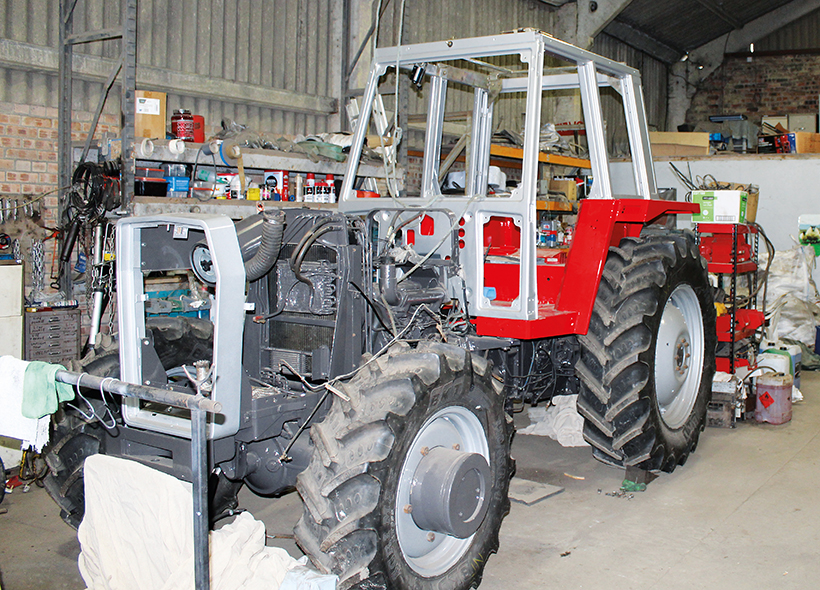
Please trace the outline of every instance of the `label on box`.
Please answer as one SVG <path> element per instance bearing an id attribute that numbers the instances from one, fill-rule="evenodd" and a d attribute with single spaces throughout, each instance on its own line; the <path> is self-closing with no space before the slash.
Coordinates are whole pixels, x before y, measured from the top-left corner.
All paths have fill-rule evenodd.
<path id="1" fill-rule="evenodd" d="M 699 204 L 701 210 L 699 214 L 693 214 L 692 221 L 696 223 L 745 223 L 748 194 L 744 191 L 734 190 L 717 190 L 711 191 L 697 190 L 692 192 L 692 202 Z"/>
<path id="2" fill-rule="evenodd" d="M 168 191 L 177 192 L 181 192 L 185 193 L 189 190 L 190 182 L 188 177 L 169 176 L 171 177 L 164 177 L 168 184 L 167 189 Z"/>
<path id="3" fill-rule="evenodd" d="M 160 99 L 155 98 L 137 97 L 136 100 L 136 114 L 157 115 L 161 115 L 161 110 Z"/>

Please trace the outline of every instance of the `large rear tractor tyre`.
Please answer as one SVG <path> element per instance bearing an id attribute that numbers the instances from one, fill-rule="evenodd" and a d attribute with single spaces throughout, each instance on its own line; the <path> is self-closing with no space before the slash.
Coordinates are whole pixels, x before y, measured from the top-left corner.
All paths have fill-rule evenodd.
<path id="1" fill-rule="evenodd" d="M 690 232 L 623 239 L 618 248 L 611 248 L 604 269 L 587 336 L 580 337 L 581 359 L 576 369 L 581 382 L 577 408 L 585 419 L 584 437 L 592 446 L 595 457 L 611 465 L 669 472 L 683 464 L 695 449 L 704 426 L 715 368 L 716 331 L 712 289 L 708 281 L 706 265 Z"/>
<path id="2" fill-rule="evenodd" d="M 84 494 L 83 467 L 85 459 L 91 455 L 105 452 L 105 430 L 98 420 L 85 420 L 74 410 L 66 408 L 63 419 L 57 424 L 52 435 L 53 444 L 47 448 L 45 458 L 50 471 L 44 480 L 45 488 L 61 509 L 61 516 L 66 523 L 76 529 L 84 517 Z M 166 370 L 201 359 L 211 359 L 213 327 L 206 319 L 178 318 L 150 318 L 146 324 L 146 329 L 151 332 L 157 353 Z M 119 346 L 115 339 L 106 337 L 73 369 L 102 377 L 119 377 Z M 92 404 L 102 408 L 102 399 L 91 399 Z"/>
<path id="3" fill-rule="evenodd" d="M 440 343 L 421 343 L 415 351 L 404 345 L 394 346 L 388 354 L 367 366 L 340 388 L 349 401 L 336 396 L 327 417 L 310 429 L 315 448 L 308 468 L 298 476 L 297 487 L 304 501 L 304 514 L 295 529 L 297 542 L 321 571 L 338 575 L 341 590 L 355 585 L 399 589 L 436 588 L 444 590 L 462 590 L 479 585 L 487 558 L 498 549 L 498 533 L 503 518 L 509 511 L 508 489 L 513 467 L 510 451 L 512 421 L 504 411 L 502 384 L 492 380 L 488 362 L 460 348 Z"/>

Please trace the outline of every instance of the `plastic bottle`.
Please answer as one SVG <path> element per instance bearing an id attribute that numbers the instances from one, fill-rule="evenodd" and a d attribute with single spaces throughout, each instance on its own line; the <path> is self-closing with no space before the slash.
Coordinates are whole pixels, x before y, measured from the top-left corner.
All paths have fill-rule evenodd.
<path id="1" fill-rule="evenodd" d="M 199 180 L 209 182 L 216 182 L 217 178 L 216 172 L 211 169 L 201 168 L 197 168 L 196 180 Z"/>
<path id="2" fill-rule="evenodd" d="M 302 175 L 297 175 L 295 182 L 295 200 L 298 202 L 304 202 L 304 179 Z"/>

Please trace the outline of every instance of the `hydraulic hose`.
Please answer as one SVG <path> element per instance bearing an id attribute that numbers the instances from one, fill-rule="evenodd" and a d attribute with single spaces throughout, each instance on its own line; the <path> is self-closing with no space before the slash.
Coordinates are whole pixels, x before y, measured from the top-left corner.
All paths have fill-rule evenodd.
<path id="1" fill-rule="evenodd" d="M 259 248 L 253 257 L 245 262 L 246 279 L 251 282 L 261 278 L 270 271 L 278 259 L 282 244 L 285 221 L 284 211 L 265 211 L 261 213 L 264 220 Z"/>

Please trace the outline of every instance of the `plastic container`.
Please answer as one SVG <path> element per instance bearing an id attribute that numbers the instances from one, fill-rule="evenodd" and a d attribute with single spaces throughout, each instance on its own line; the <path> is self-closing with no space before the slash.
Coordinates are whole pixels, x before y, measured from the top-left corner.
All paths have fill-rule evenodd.
<path id="1" fill-rule="evenodd" d="M 764 374 L 757 378 L 755 420 L 759 422 L 767 422 L 774 425 L 784 424 L 792 419 L 792 404 L 791 397 L 794 380 L 790 374 L 775 373 L 773 374 Z"/>
<path id="2" fill-rule="evenodd" d="M 222 195 L 224 198 L 224 185 L 208 182 L 198 181 L 193 183 L 189 192 L 191 197 L 200 200 L 207 200 Z"/>
<path id="3" fill-rule="evenodd" d="M 188 176 L 187 165 L 178 163 L 162 163 L 163 176 L 167 178 L 168 177 L 179 177 Z"/>
<path id="4" fill-rule="evenodd" d="M 195 141 L 194 132 L 194 120 L 190 110 L 184 109 L 175 110 L 171 120 L 171 133 L 178 139 L 185 141 Z"/>
<path id="5" fill-rule="evenodd" d="M 136 177 L 134 182 L 135 196 L 166 196 L 167 190 L 167 181 L 163 178 Z"/>
<path id="6" fill-rule="evenodd" d="M 794 384 L 799 390 L 801 385 L 802 350 L 800 346 L 787 344 L 779 340 L 772 341 L 768 340 L 763 340 L 760 345 L 760 352 L 764 354 L 774 354 L 783 356 L 789 360 L 788 370 L 776 369 L 780 372 L 791 373 L 794 379 Z"/>
<path id="7" fill-rule="evenodd" d="M 166 175 L 161 168 L 157 168 L 139 167 L 139 166 L 135 168 L 135 177 L 142 178 L 150 178 L 154 179 L 158 178 L 162 178 Z"/>

